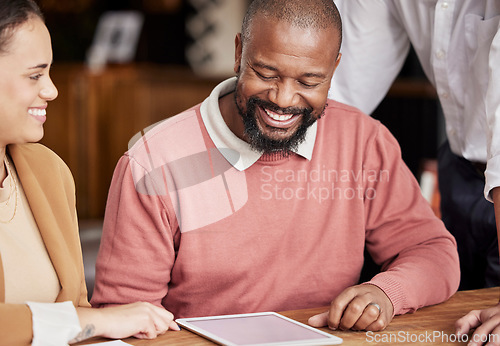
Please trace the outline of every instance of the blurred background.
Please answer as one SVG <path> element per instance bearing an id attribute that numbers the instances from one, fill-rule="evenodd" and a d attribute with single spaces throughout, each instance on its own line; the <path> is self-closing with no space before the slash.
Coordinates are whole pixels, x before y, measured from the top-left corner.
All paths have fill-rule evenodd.
<path id="1" fill-rule="evenodd" d="M 103 218 L 107 192 L 115 164 L 119 158 L 127 149 L 128 142 L 132 136 L 151 124 L 178 113 L 202 101 L 216 84 L 233 74 L 234 50 L 234 37 L 238 31 L 249 0 L 37 0 L 44 13 L 53 41 L 54 62 L 51 74 L 60 92 L 58 99 L 50 104 L 43 143 L 52 148 L 66 161 L 75 176 L 79 217 L 83 220 Z M 442 124 L 434 90 L 426 81 L 415 55 L 411 53 L 399 77 L 394 84 L 388 96 L 372 115 L 383 122 L 399 140 L 403 150 L 403 158 L 418 179 L 428 161 L 436 157 L 436 148 L 442 140 Z M 134 20 L 129 20 L 131 14 L 135 15 Z"/>
<path id="2" fill-rule="evenodd" d="M 59 91 L 59 97 L 49 104 L 45 133 L 42 142 L 62 157 L 73 173 L 77 192 L 77 205 L 89 295 L 92 293 L 95 259 L 98 249 L 107 195 L 114 168 L 119 158 L 128 148 L 129 139 L 148 126 L 180 112 L 204 100 L 216 84 L 233 74 L 234 52 L 234 36 L 240 31 L 241 22 L 249 0 L 36 0 L 44 13 L 52 37 L 54 60 L 51 75 Z M 388 127 L 400 143 L 404 160 L 418 179 L 426 177 L 425 195 L 438 215 L 439 196 L 436 192 L 435 161 L 437 148 L 444 138 L 442 117 L 433 87 L 426 81 L 415 54 L 411 52 L 404 67 L 388 95 L 372 115 Z"/>

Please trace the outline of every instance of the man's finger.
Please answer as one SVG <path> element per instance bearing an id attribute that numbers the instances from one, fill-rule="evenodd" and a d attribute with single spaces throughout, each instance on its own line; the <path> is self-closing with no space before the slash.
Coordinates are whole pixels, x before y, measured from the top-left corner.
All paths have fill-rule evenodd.
<path id="1" fill-rule="evenodd" d="M 309 318 L 308 323 L 310 325 L 317 328 L 322 327 L 324 327 L 328 325 L 328 321 L 329 311 L 327 311 L 320 314 L 315 315 Z"/>

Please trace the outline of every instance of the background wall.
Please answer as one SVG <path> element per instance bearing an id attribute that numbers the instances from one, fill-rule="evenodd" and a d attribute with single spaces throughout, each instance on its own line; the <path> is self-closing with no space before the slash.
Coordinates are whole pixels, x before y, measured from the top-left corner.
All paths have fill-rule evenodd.
<path id="1" fill-rule="evenodd" d="M 86 53 L 91 44 L 97 25 L 100 16 L 107 11 L 128 10 L 137 10 L 144 14 L 145 18 L 144 24 L 140 39 L 135 61 L 145 61 L 166 64 L 185 64 L 184 47 L 190 41 L 185 31 L 185 19 L 192 15 L 193 9 L 187 1 L 179 0 L 74 0 L 67 1 L 50 0 L 37 0 L 46 16 L 46 23 L 52 35 L 54 56 L 56 62 L 66 61 L 76 61 L 83 62 L 86 57 Z"/>

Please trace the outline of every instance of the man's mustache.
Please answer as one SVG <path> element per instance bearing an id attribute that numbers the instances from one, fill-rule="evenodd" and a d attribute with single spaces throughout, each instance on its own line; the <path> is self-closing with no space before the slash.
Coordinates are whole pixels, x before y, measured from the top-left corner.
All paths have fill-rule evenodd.
<path id="1" fill-rule="evenodd" d="M 311 110 L 307 108 L 303 108 L 293 107 L 282 108 L 271 102 L 265 101 L 258 98 L 252 97 L 251 97 L 248 102 L 260 107 L 263 108 L 267 109 L 278 114 L 284 114 L 303 115 L 311 112 Z"/>

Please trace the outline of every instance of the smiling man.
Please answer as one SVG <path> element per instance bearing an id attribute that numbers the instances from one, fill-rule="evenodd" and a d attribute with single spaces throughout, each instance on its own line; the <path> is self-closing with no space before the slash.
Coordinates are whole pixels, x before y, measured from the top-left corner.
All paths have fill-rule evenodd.
<path id="1" fill-rule="evenodd" d="M 109 192 L 102 241 L 96 269 L 96 285 L 92 302 L 95 307 L 143 300 L 164 307 L 178 317 L 288 310 L 326 305 L 325 313 L 310 317 L 310 325 L 342 329 L 383 330 L 394 316 L 444 301 L 456 291 L 459 279 L 458 259 L 455 242 L 421 195 L 419 186 L 402 160 L 397 142 L 380 123 L 352 107 L 327 99 L 330 81 L 341 58 L 339 52 L 342 35 L 339 13 L 331 0 L 254 0 L 247 11 L 241 31 L 235 38 L 235 76 L 219 84 L 203 103 L 151 127 L 135 139 L 118 163 Z M 366 282 L 359 282 L 365 246 L 383 271 Z"/>
<path id="2" fill-rule="evenodd" d="M 223 97 L 220 101 L 223 116 L 233 132 L 240 138 L 248 142 L 258 152 L 279 152 L 287 154 L 296 149 L 305 139 L 307 130 L 323 113 L 326 103 L 330 80 L 340 60 L 341 23 L 338 15 L 333 8 L 328 8 L 325 13 L 320 13 L 317 5 L 312 5 L 299 17 L 292 17 L 284 8 L 280 14 L 268 4 L 268 9 L 259 16 L 256 16 L 257 6 L 252 7 L 243 24 L 242 33 L 236 36 L 236 54 L 235 71 L 238 75 L 236 92 Z M 303 3 L 290 3 L 287 11 L 302 11 Z M 335 38 L 333 44 L 323 45 L 330 36 Z"/>

